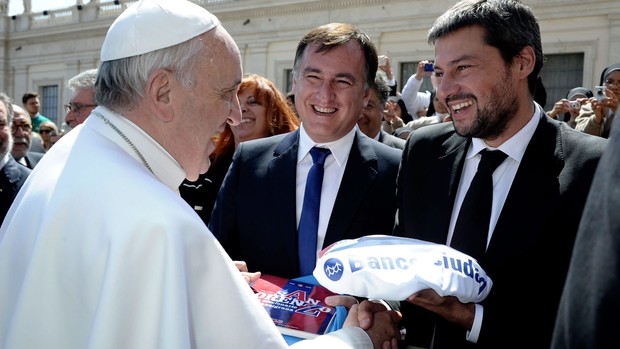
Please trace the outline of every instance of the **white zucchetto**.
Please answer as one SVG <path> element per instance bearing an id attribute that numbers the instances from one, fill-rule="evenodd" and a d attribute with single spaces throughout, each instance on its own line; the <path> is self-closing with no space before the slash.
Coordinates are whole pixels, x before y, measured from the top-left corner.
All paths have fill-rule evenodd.
<path id="1" fill-rule="evenodd" d="M 140 0 L 127 8 L 113 23 L 109 28 L 102 46 L 100 56 L 102 62 L 114 60 L 143 54 L 179 44 L 213 29 L 220 24 L 218 18 L 200 6 L 185 0 Z"/>

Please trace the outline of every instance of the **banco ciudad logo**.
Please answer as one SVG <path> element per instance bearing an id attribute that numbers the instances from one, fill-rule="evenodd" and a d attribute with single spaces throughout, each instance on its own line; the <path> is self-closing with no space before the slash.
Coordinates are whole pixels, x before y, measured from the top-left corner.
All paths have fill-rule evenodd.
<path id="1" fill-rule="evenodd" d="M 343 275 L 344 271 L 343 264 L 338 258 L 329 258 L 324 264 L 324 270 L 325 274 L 330 280 L 335 281 L 340 280 Z"/>

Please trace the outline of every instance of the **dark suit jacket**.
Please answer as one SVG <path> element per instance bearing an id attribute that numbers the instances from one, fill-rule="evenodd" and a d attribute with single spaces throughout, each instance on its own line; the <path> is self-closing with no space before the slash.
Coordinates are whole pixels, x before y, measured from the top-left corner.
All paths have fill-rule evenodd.
<path id="1" fill-rule="evenodd" d="M 395 136 L 391 135 L 383 130 L 380 131 L 380 132 L 378 141 L 386 145 L 399 149 L 404 149 L 406 141 L 405 140 Z"/>
<path id="2" fill-rule="evenodd" d="M 604 348 L 618 346 L 620 323 L 620 302 L 618 298 L 620 291 L 620 188 L 618 184 L 620 180 L 620 124 L 617 120 L 611 129 L 608 147 L 600 161 L 585 207 L 575 243 L 574 250 L 557 316 L 551 349 L 580 348 Z"/>
<path id="3" fill-rule="evenodd" d="M 32 136 L 31 138 L 31 142 L 29 150 L 31 152 L 41 153 L 45 153 L 45 149 L 43 145 L 42 140 L 38 137 Z"/>
<path id="4" fill-rule="evenodd" d="M 32 170 L 38 163 L 45 154 L 43 153 L 29 151 L 29 152 L 26 153 L 25 157 L 27 165 L 26 167 Z"/>
<path id="5" fill-rule="evenodd" d="M 507 347 L 548 348 L 560 297 L 577 229 L 596 166 L 606 144 L 603 139 L 575 131 L 564 123 L 543 116 L 528 146 L 509 192 L 484 258 L 479 261 L 494 283 L 489 296 L 481 303 L 484 307 L 484 317 L 477 347 L 498 348 Z M 403 153 L 403 160 L 398 179 L 398 223 L 395 227 L 395 234 L 445 244 L 452 210 L 467 150 L 472 140 L 457 135 L 451 122 L 421 128 L 412 134 Z M 438 325 L 434 348 L 451 348 L 470 347 L 465 340 L 465 331 L 451 326 L 410 303 L 402 302 L 407 331 L 407 343 L 428 347 L 434 320 Z"/>
<path id="6" fill-rule="evenodd" d="M 0 223 L 3 221 L 18 192 L 21 188 L 31 171 L 30 169 L 16 162 L 13 157 L 9 155 L 9 160 L 0 171 Z"/>
<path id="7" fill-rule="evenodd" d="M 296 198 L 296 176 L 299 130 L 291 133 L 240 143 L 220 191 L 211 218 L 209 226 L 233 260 L 245 260 L 250 270 L 289 278 L 300 277 L 297 248 Z M 358 130 L 353 143 L 328 226 L 323 247 L 343 239 L 349 239 L 371 234 L 391 234 L 394 222 L 396 209 L 395 193 L 396 177 L 402 151 L 386 146 L 367 137 Z"/>
<path id="8" fill-rule="evenodd" d="M 212 163 L 208 170 L 205 174 L 201 174 L 196 182 L 192 182 L 186 179 L 184 180 L 179 188 L 179 192 L 181 196 L 196 212 L 207 226 L 208 226 L 213 208 L 220 188 L 223 182 L 225 176 L 232 161 L 232 157 L 234 152 L 234 147 L 232 151 L 224 153 L 216 161 Z M 199 210 L 195 209 L 199 206 Z"/>

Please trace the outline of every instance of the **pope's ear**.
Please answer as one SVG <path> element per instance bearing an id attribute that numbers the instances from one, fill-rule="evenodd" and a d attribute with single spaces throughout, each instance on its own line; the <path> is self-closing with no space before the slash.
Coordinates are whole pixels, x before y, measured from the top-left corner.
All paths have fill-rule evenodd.
<path id="1" fill-rule="evenodd" d="M 147 82 L 146 89 L 147 99 L 151 105 L 151 108 L 157 117 L 164 121 L 170 121 L 174 116 L 171 95 L 171 89 L 174 77 L 172 72 L 166 69 L 158 69 L 152 73 Z"/>

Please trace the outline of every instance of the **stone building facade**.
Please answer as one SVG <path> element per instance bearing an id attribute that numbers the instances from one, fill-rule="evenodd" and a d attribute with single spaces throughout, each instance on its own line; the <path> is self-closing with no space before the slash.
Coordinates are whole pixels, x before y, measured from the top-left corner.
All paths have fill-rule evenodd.
<path id="1" fill-rule="evenodd" d="M 351 22 L 367 32 L 382 53 L 391 57 L 400 88 L 414 71 L 415 64 L 421 59 L 433 59 L 433 47 L 426 42 L 426 33 L 437 17 L 455 2 L 454 0 L 193 0 L 219 17 L 240 48 L 244 72 L 260 74 L 270 79 L 285 93 L 290 89 L 290 72 L 298 40 L 311 28 L 330 22 Z M 7 0 L 0 0 L 0 27 L 2 47 L 0 51 L 0 88 L 21 103 L 21 95 L 30 89 L 42 95 L 43 113 L 61 125 L 64 118 L 63 105 L 68 102 L 69 92 L 65 86 L 67 80 L 81 71 L 97 67 L 99 60 L 99 51 L 108 28 L 114 20 L 134 0 L 77 0 L 75 5 L 68 8 L 23 13 L 10 16 L 6 13 Z M 583 86 L 591 88 L 599 82 L 600 73 L 608 64 L 620 62 L 620 3 L 616 0 L 521 0 L 532 8 L 540 21 L 544 51 L 547 59 L 542 75 L 548 93 L 547 110 L 572 87 Z"/>

